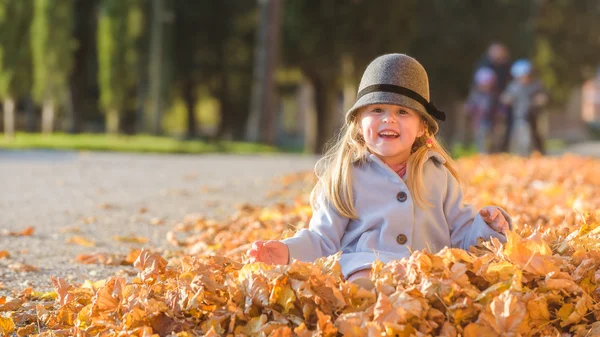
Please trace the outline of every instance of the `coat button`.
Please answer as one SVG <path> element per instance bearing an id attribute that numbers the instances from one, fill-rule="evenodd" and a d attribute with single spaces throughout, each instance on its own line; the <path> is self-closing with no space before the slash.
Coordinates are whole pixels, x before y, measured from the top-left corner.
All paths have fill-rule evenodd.
<path id="1" fill-rule="evenodd" d="M 400 202 L 405 202 L 407 199 L 407 194 L 404 192 L 399 192 L 397 195 L 397 200 Z"/>
<path id="2" fill-rule="evenodd" d="M 402 234 L 401 234 L 397 236 L 397 242 L 401 245 L 403 245 L 407 243 L 407 239 L 406 235 Z"/>

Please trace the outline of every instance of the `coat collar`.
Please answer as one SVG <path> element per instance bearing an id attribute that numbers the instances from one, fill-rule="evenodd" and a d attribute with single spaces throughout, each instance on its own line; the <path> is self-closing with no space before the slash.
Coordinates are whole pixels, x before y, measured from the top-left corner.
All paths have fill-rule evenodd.
<path id="1" fill-rule="evenodd" d="M 446 162 L 445 158 L 439 153 L 436 151 L 431 151 L 431 150 L 426 153 L 425 158 L 425 162 L 430 159 L 432 158 L 441 164 L 445 164 Z M 367 161 L 370 162 L 377 163 L 386 167 L 388 167 L 382 160 L 375 155 L 370 153 L 367 157 Z"/>

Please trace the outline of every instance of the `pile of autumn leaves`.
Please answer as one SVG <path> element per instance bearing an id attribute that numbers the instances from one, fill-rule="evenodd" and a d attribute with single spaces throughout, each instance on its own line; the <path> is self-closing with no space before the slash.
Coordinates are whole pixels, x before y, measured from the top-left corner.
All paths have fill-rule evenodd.
<path id="1" fill-rule="evenodd" d="M 384 265 L 377 261 L 373 266 L 376 289 L 369 291 L 343 280 L 336 255 L 309 264 L 296 261 L 285 267 L 246 262 L 244 253 L 253 240 L 285 237 L 309 223 L 310 211 L 305 193 L 292 205 L 279 205 L 269 208 L 242 207 L 236 215 L 224 222 L 188 217 L 168 234 L 168 240 L 184 252 L 159 254 L 145 249 L 125 259 L 133 262 L 139 273 L 131 281 L 120 277 L 77 285 L 54 279 L 56 301 L 44 301 L 52 295 L 26 291 L 20 297 L 0 302 L 0 312 L 10 314 L 0 317 L 0 331 L 19 335 L 58 336 L 168 336 L 293 336 L 383 336 L 600 336 L 600 289 L 600 161 L 568 156 L 557 158 L 536 157 L 524 159 L 503 156 L 461 159 L 459 169 L 466 174 L 465 199 L 479 207 L 490 204 L 501 206 L 512 214 L 515 231 L 509 233 L 506 245 L 497 241 L 483 242 L 469 252 L 447 248 L 436 254 L 415 251 L 411 257 Z M 310 173 L 287 180 L 311 183 Z"/>

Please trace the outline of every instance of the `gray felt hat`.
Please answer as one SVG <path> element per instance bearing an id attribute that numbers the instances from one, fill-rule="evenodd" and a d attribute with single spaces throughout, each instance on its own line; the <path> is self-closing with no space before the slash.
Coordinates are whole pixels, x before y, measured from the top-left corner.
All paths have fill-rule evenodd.
<path id="1" fill-rule="evenodd" d="M 346 114 L 346 121 L 350 120 L 360 108 L 373 104 L 392 104 L 407 107 L 420 113 L 428 121 L 430 134 L 435 135 L 439 128 L 436 120 L 444 121 L 446 117 L 444 112 L 438 110 L 430 101 L 429 85 L 427 73 L 421 64 L 412 57 L 402 54 L 387 54 L 378 57 L 368 65 L 361 79 L 355 104 Z"/>

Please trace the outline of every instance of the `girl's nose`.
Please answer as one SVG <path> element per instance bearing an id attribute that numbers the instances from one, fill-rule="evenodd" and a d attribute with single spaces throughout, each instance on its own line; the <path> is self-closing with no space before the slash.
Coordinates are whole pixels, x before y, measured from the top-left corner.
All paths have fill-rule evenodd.
<path id="1" fill-rule="evenodd" d="M 387 111 L 384 114 L 382 121 L 382 122 L 387 123 L 394 123 L 396 122 L 393 116 L 393 112 Z"/>

